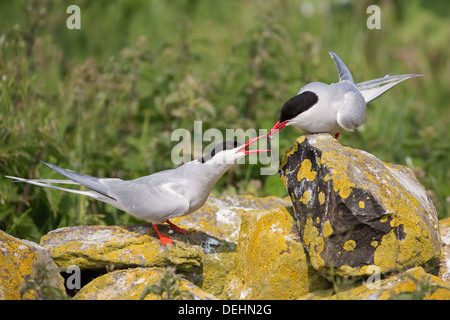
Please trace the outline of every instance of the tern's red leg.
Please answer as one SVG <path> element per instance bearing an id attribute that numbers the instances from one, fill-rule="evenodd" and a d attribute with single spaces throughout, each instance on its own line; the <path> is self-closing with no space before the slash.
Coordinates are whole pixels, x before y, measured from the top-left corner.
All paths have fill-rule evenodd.
<path id="1" fill-rule="evenodd" d="M 338 139 L 340 134 L 339 132 L 335 134 L 335 139 Z"/>
<path id="2" fill-rule="evenodd" d="M 157 225 L 155 224 L 152 225 L 154 229 L 158 235 L 162 244 L 165 245 L 170 244 L 168 243 L 173 243 L 173 240 L 169 237 L 171 236 L 163 236 L 158 229 Z"/>
<path id="3" fill-rule="evenodd" d="M 177 226 L 168 220 L 166 221 L 170 226 L 170 227 L 176 231 L 181 233 L 185 235 L 187 235 L 187 232 L 183 229 Z"/>

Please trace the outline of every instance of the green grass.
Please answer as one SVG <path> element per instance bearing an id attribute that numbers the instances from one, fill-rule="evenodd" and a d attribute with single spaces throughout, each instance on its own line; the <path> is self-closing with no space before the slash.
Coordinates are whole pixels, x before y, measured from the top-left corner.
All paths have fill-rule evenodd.
<path id="1" fill-rule="evenodd" d="M 334 50 L 346 61 L 357 83 L 387 74 L 422 73 L 425 77 L 406 81 L 369 105 L 365 124 L 357 132 L 341 134 L 340 143 L 368 151 L 384 161 L 411 166 L 427 190 L 437 209 L 440 218 L 449 217 L 450 173 L 448 165 L 450 116 L 448 105 L 450 98 L 450 70 L 448 36 L 450 32 L 449 7 L 446 1 L 381 2 L 381 30 L 366 29 L 366 9 L 371 1 L 311 1 L 315 13 L 310 17 L 304 15 L 306 1 L 91 1 L 75 1 L 81 8 L 81 30 L 67 30 L 66 1 L 24 1 L 2 1 L 0 8 L 0 229 L 20 237 L 37 241 L 41 235 L 57 227 L 81 224 L 114 224 L 136 222 L 134 218 L 112 207 L 81 197 L 10 182 L 3 175 L 50 178 L 59 176 L 39 163 L 40 159 L 86 174 L 130 179 L 173 167 L 170 157 L 172 148 L 178 143 L 170 141 L 172 130 L 184 127 L 192 132 L 195 120 L 203 120 L 203 131 L 213 128 L 269 129 L 276 122 L 281 105 L 310 81 L 337 82 L 337 71 L 327 51 Z M 283 196 L 288 195 L 277 176 L 259 176 L 259 165 L 241 165 L 223 177 L 213 190 L 214 194 L 246 193 Z M 280 134 L 280 151 L 288 148 L 302 131 L 287 127 Z"/>

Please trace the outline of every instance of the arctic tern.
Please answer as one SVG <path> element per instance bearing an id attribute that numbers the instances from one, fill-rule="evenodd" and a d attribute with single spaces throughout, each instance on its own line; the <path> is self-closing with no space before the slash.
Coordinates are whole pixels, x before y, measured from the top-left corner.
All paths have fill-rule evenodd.
<path id="1" fill-rule="evenodd" d="M 329 133 L 337 138 L 342 131 L 352 131 L 363 123 L 366 113 L 366 105 L 396 85 L 405 80 L 423 75 L 410 74 L 389 76 L 355 84 L 352 76 L 348 68 L 340 57 L 335 53 L 331 51 L 329 53 L 335 62 L 338 70 L 339 78 L 339 83 L 326 84 L 319 82 L 313 82 L 308 84 L 301 88 L 297 95 L 287 101 L 283 106 L 281 110 L 278 122 L 273 126 L 268 135 L 269 138 L 279 130 L 286 126 L 291 125 L 300 128 L 309 133 Z"/>
<path id="2" fill-rule="evenodd" d="M 116 178 L 99 178 L 78 173 L 41 161 L 45 165 L 71 180 L 35 179 L 25 179 L 17 177 L 7 176 L 17 182 L 24 182 L 43 187 L 47 187 L 87 196 L 109 204 L 132 215 L 152 224 L 162 244 L 166 245 L 173 242 L 170 236 L 161 235 L 156 224 L 166 222 L 176 231 L 186 234 L 184 230 L 173 224 L 169 219 L 191 214 L 204 205 L 212 188 L 222 175 L 234 165 L 241 158 L 248 154 L 264 152 L 269 150 L 245 150 L 252 144 L 266 135 L 261 135 L 243 144 L 233 141 L 227 141 L 219 144 L 208 154 L 201 158 L 189 162 L 177 168 L 163 171 L 129 181 Z M 85 191 L 55 186 L 54 184 L 74 184 L 84 186 L 91 190 Z"/>

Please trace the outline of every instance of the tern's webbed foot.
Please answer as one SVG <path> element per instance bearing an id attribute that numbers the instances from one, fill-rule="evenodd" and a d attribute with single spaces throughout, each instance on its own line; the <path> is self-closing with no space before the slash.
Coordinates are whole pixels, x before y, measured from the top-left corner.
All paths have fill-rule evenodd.
<path id="1" fill-rule="evenodd" d="M 163 236 L 160 232 L 156 224 L 154 224 L 152 225 L 155 231 L 159 237 L 160 240 L 163 245 L 166 245 L 170 243 L 173 243 L 173 241 L 170 236 Z"/>

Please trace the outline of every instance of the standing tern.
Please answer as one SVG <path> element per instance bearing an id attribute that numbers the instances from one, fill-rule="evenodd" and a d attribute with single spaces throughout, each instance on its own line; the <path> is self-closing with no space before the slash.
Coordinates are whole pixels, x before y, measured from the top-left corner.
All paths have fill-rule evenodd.
<path id="1" fill-rule="evenodd" d="M 189 162 L 177 168 L 159 172 L 133 180 L 127 181 L 116 178 L 99 178 L 78 173 L 41 161 L 44 164 L 59 173 L 71 180 L 35 179 L 29 179 L 7 176 L 17 182 L 24 182 L 43 187 L 47 187 L 87 196 L 109 204 L 145 221 L 151 223 L 163 245 L 173 242 L 170 236 L 162 236 L 156 224 L 166 222 L 176 231 L 186 234 L 186 231 L 173 224 L 169 219 L 186 215 L 192 213 L 204 205 L 212 188 L 222 175 L 234 165 L 241 158 L 248 154 L 265 152 L 270 150 L 245 150 L 252 144 L 266 135 L 261 135 L 243 144 L 233 141 L 227 141 L 219 144 L 206 156 Z M 75 190 L 52 185 L 52 183 L 75 184 L 87 187 L 90 191 Z"/>
<path id="2" fill-rule="evenodd" d="M 335 62 L 338 70 L 339 78 L 339 82 L 328 85 L 320 82 L 313 82 L 308 84 L 301 88 L 297 95 L 286 102 L 281 109 L 280 116 L 278 121 L 269 132 L 268 137 L 270 137 L 279 130 L 286 126 L 291 125 L 300 128 L 309 133 L 331 133 L 337 139 L 341 131 L 352 131 L 364 122 L 366 111 L 366 105 L 390 89 L 404 80 L 422 75 L 411 74 L 388 76 L 356 84 L 348 68 L 340 57 L 335 53 L 331 51 L 329 53 Z"/>

